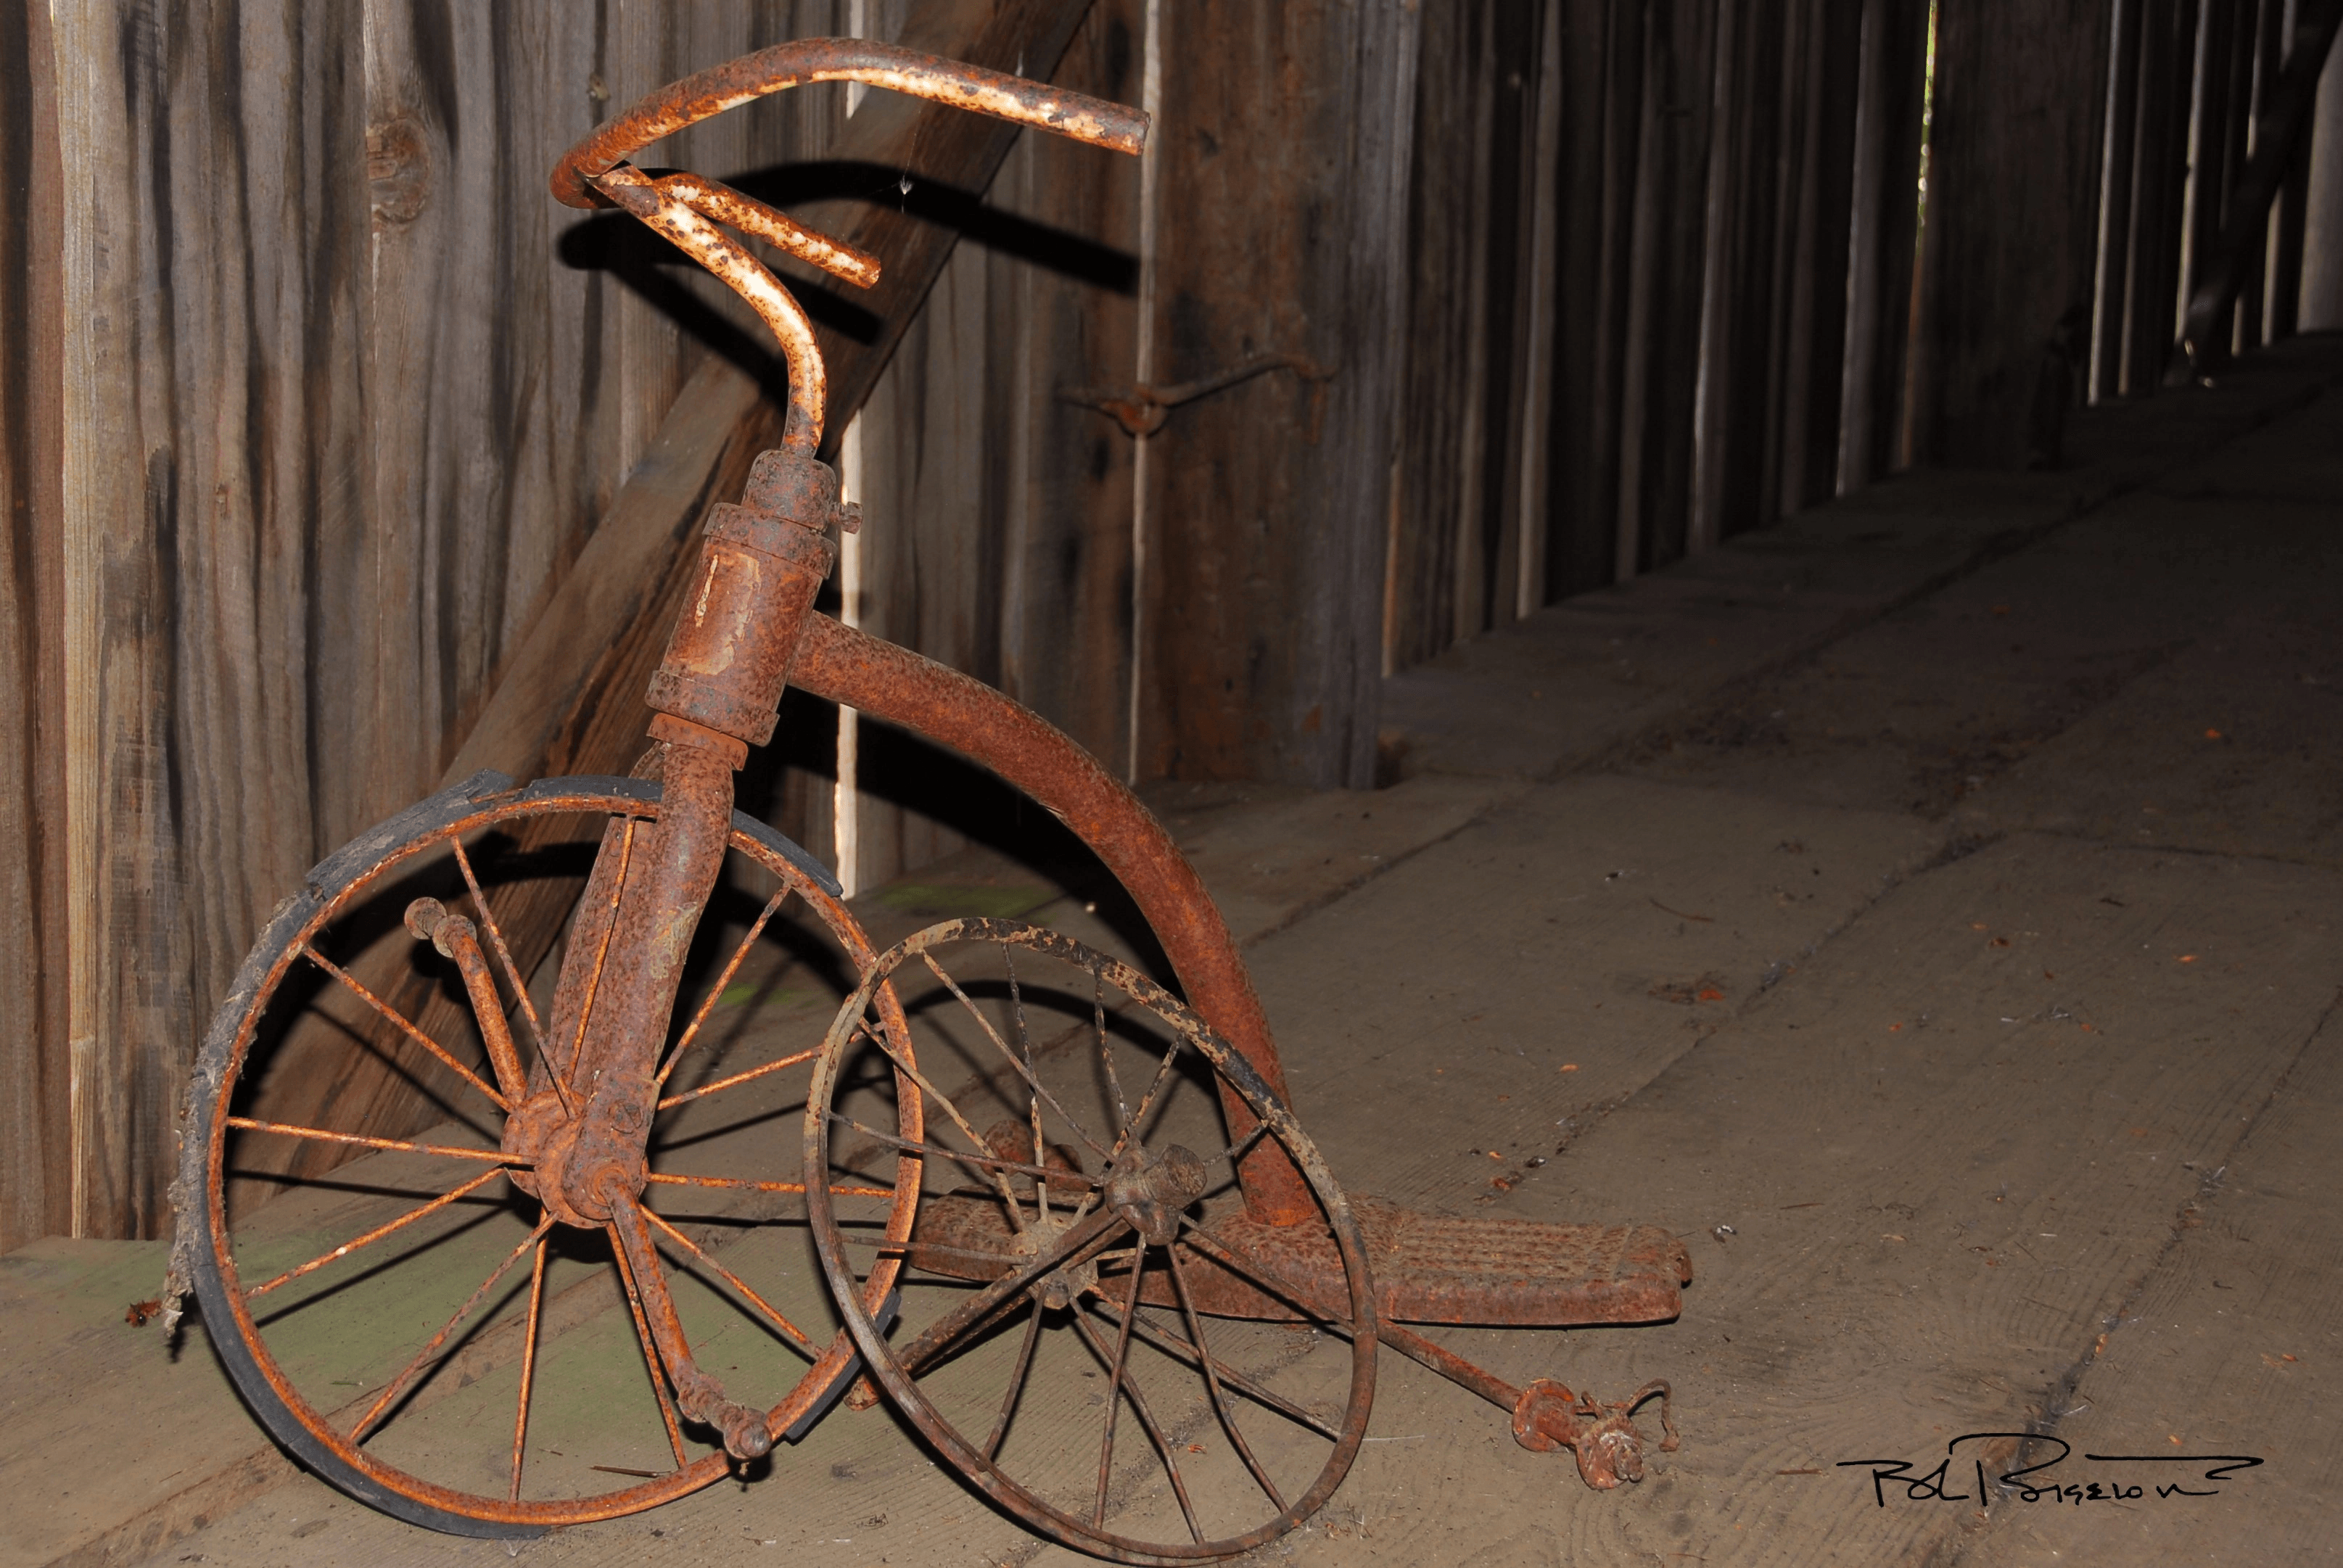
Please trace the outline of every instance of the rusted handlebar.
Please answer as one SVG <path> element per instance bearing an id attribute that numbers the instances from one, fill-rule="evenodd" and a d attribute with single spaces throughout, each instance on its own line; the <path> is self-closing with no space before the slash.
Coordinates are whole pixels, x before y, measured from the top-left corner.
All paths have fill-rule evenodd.
<path id="1" fill-rule="evenodd" d="M 844 81 L 885 87 L 1069 136 L 1089 144 L 1131 154 L 1142 150 L 1148 119 L 1141 111 L 1030 80 L 870 40 L 830 38 L 797 41 L 772 46 L 684 78 L 654 92 L 576 145 L 556 164 L 550 181 L 554 196 L 568 206 L 588 208 L 597 205 L 588 183 L 649 144 L 706 118 L 771 93 L 814 82 Z"/>
<path id="2" fill-rule="evenodd" d="M 819 445 L 826 415 L 826 376 L 809 318 L 788 290 L 754 256 L 709 220 L 729 223 L 863 287 L 878 277 L 875 259 L 797 225 L 765 205 L 692 175 L 653 179 L 623 162 L 647 145 L 755 98 L 811 82 L 840 81 L 885 87 L 1130 154 L 1141 151 L 1149 124 L 1145 113 L 1033 81 L 872 41 L 832 38 L 795 41 L 757 52 L 668 85 L 603 125 L 560 156 L 549 177 L 553 196 L 568 206 L 618 206 L 675 244 L 740 295 L 776 334 L 788 363 L 791 390 L 781 445 L 810 454 Z"/>

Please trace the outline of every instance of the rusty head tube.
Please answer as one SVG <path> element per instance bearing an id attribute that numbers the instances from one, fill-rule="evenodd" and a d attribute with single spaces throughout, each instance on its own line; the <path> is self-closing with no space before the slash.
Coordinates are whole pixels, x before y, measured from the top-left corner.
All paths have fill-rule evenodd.
<path id="1" fill-rule="evenodd" d="M 576 207 L 617 204 L 685 251 L 746 299 L 776 335 L 788 363 L 790 388 L 782 447 L 809 455 L 819 447 L 826 414 L 826 374 L 808 317 L 789 291 L 753 255 L 709 220 L 718 218 L 762 236 L 804 259 L 866 287 L 876 277 L 876 262 L 712 182 L 652 178 L 622 161 L 650 143 L 757 97 L 810 82 L 844 81 L 890 88 L 1122 152 L 1140 152 L 1149 123 L 1144 113 L 1038 82 L 863 39 L 814 39 L 776 45 L 670 84 L 594 131 L 558 160 L 549 181 L 556 198 Z"/>

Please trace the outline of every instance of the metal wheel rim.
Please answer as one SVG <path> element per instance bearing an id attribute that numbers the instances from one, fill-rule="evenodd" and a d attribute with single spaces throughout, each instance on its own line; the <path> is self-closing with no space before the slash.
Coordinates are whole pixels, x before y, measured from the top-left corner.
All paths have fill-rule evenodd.
<path id="1" fill-rule="evenodd" d="M 1266 1523 L 1238 1536 L 1199 1543 L 1143 1543 L 1094 1528 L 1036 1495 L 978 1451 L 938 1411 L 901 1368 L 883 1333 L 860 1304 L 824 1183 L 808 1182 L 808 1207 L 815 1241 L 833 1295 L 864 1356 L 866 1371 L 965 1478 L 1033 1528 L 1082 1552 L 1138 1564 L 1189 1564 L 1247 1552 L 1292 1529 L 1323 1503 L 1343 1479 L 1364 1438 L 1374 1382 L 1376 1335 L 1373 1293 L 1363 1240 L 1345 1199 L 1311 1141 L 1242 1057 L 1168 992 L 1131 968 L 1064 936 L 1011 920 L 971 918 L 942 921 L 906 939 L 878 959 L 838 1015 L 817 1063 L 807 1106 L 807 1171 L 829 1170 L 829 1105 L 864 1007 L 903 961 L 947 941 L 967 939 L 1034 949 L 1088 968 L 1175 1027 L 1239 1092 L 1302 1171 L 1326 1213 L 1344 1263 L 1351 1300 L 1352 1378 L 1342 1434 L 1309 1490 Z"/>
<path id="2" fill-rule="evenodd" d="M 232 1329 L 281 1410 L 355 1474 L 427 1510 L 527 1532 L 639 1513 L 705 1487 L 729 1473 L 721 1450 L 656 1479 L 586 1498 L 516 1502 L 439 1486 L 374 1457 L 347 1439 L 287 1376 L 255 1322 L 240 1285 L 225 1215 L 224 1182 L 229 1099 L 245 1066 L 259 1020 L 307 941 L 370 890 L 380 888 L 393 869 L 483 826 L 542 816 L 599 815 L 658 819 L 656 793 L 631 780 L 579 778 L 542 781 L 529 789 L 468 799 L 460 817 L 412 832 L 340 885 L 325 890 L 311 913 L 293 931 L 278 938 L 277 954 L 259 986 L 233 992 L 213 1025 L 213 1037 L 234 1013 L 233 1042 L 201 1136 L 203 1236 L 193 1267 L 199 1295 L 226 1303 Z M 860 967 L 867 967 L 870 944 L 841 903 L 799 867 L 747 831 L 739 813 L 727 851 L 742 852 L 794 888 Z M 799 1418 L 858 1355 L 850 1333 L 841 1331 L 770 1414 L 777 1431 Z M 908 1234 L 916 1207 L 916 1182 L 898 1190 L 886 1227 L 890 1235 Z M 872 1310 L 892 1286 L 891 1271 L 883 1280 L 874 1275 Z M 253 953 L 268 947 L 274 920 Z M 388 824 L 352 844 L 383 837 Z M 206 1312 L 206 1323 L 217 1340 L 222 1332 Z"/>

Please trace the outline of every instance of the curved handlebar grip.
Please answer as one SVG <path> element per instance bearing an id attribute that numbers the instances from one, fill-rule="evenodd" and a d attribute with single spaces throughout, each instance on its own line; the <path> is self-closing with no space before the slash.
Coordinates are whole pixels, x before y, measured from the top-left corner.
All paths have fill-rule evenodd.
<path id="1" fill-rule="evenodd" d="M 843 81 L 889 88 L 1130 154 L 1141 152 L 1150 124 L 1144 112 L 1027 79 L 869 40 L 830 38 L 795 41 L 769 47 L 669 84 L 600 126 L 565 153 L 551 171 L 550 186 L 556 199 L 574 207 L 597 206 L 596 191 L 588 183 L 651 143 L 757 97 L 812 82 Z"/>

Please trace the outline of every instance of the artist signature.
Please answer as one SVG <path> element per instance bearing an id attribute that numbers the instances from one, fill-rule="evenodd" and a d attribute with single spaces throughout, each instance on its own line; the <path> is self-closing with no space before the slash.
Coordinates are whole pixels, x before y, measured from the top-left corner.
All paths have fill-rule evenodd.
<path id="1" fill-rule="evenodd" d="M 2072 1445 L 2058 1438 L 2017 1432 L 1978 1432 L 1958 1436 L 1946 1444 L 1946 1457 L 1930 1471 L 1916 1473 L 1918 1461 L 1868 1459 L 1838 1462 L 1837 1467 L 1869 1468 L 1877 1506 L 1885 1508 L 1889 1485 L 1901 1489 L 1904 1501 L 1956 1503 L 1976 1500 L 1989 1507 L 1997 1489 L 2001 1498 L 2026 1503 L 2083 1503 L 2137 1500 L 2220 1495 L 2220 1485 L 2236 1472 L 2263 1464 L 2263 1458 L 2244 1455 L 2164 1453 L 2082 1455 L 2087 1462 L 2127 1467 L 2101 1479 L 2064 1480 L 2045 1474 L 2072 1453 Z M 1996 1474 L 1988 1486 L 1987 1459 L 1975 1450 L 1964 1457 L 1963 1445 L 1985 1445 L 1999 1438 L 2054 1445 L 2057 1452 L 2041 1462 Z M 1952 1492 L 1950 1486 L 1967 1483 L 1973 1475 L 1975 1492 Z M 2199 1471 L 2177 1474 L 2173 1467 L 2200 1467 Z"/>

